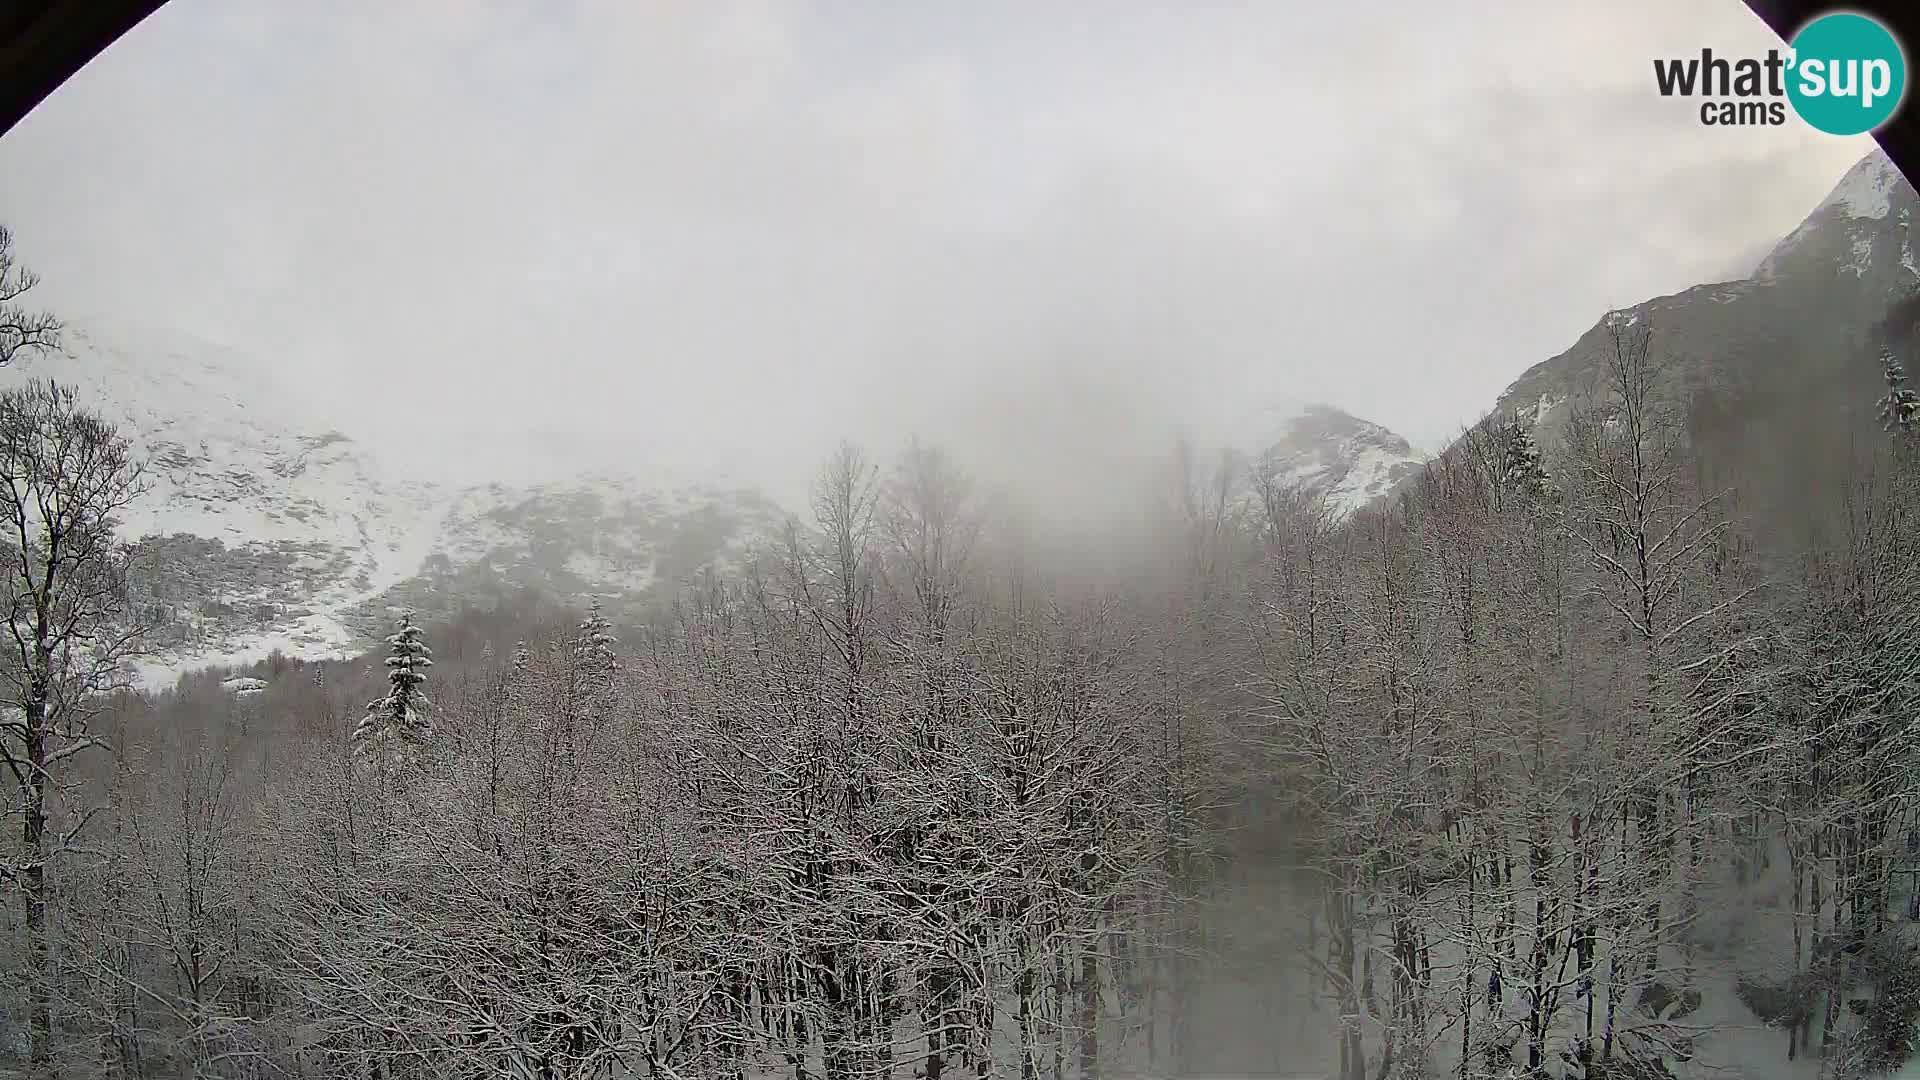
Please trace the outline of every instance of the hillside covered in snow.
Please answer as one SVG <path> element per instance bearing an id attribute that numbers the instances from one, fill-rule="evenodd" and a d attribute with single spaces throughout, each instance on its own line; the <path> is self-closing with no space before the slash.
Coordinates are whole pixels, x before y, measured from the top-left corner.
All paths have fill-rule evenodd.
<path id="1" fill-rule="evenodd" d="M 25 357 L 0 372 L 0 386 L 50 378 L 76 387 L 81 399 L 116 423 L 145 463 L 144 492 L 125 515 L 120 532 L 137 546 L 135 594 L 153 653 L 142 666 L 143 681 L 162 684 L 187 667 L 250 661 L 277 649 L 293 657 L 358 651 L 403 607 L 435 615 L 496 602 L 529 588 L 575 603 L 592 596 L 639 601 L 660 583 L 678 581 L 736 554 L 756 529 L 777 519 L 772 505 L 751 490 L 700 479 L 608 473 L 500 484 L 453 473 L 420 477 L 301 407 L 297 388 L 275 383 L 245 358 L 211 344 L 147 330 L 75 325 L 65 332 L 62 354 Z"/>

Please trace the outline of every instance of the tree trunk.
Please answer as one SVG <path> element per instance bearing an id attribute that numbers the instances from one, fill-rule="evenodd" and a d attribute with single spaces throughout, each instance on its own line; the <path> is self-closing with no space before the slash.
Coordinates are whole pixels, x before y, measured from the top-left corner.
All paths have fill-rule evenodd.
<path id="1" fill-rule="evenodd" d="M 26 710 L 26 749 L 29 774 L 25 798 L 23 836 L 26 865 L 22 878 L 29 963 L 28 1010 L 29 1061 L 36 1076 L 52 1077 L 52 982 L 51 955 L 47 922 L 46 864 L 49 854 L 46 834 L 47 766 L 47 688 L 43 677 L 34 677 Z"/>
<path id="2" fill-rule="evenodd" d="M 1079 1072 L 1081 1080 L 1095 1080 L 1100 1075 L 1098 1046 L 1100 1014 L 1100 993 L 1098 953 L 1090 943 L 1083 948 L 1080 977 L 1081 983 L 1081 1026 L 1079 1050 Z"/>

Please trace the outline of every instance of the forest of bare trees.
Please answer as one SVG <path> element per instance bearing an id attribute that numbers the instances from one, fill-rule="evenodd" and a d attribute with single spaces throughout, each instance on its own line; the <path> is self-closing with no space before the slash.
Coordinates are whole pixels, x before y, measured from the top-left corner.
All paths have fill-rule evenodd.
<path id="1" fill-rule="evenodd" d="M 501 610 L 397 632 L 369 661 L 265 664 L 266 689 L 237 694 L 204 675 L 154 697 L 114 689 L 112 667 L 136 641 L 112 519 L 139 482 L 123 440 L 56 388 L 0 396 L 12 627 L 1 738 L 21 845 L 6 864 L 0 1057 L 44 1076 L 609 1077 L 1081 1077 L 1196 1072 L 1209 1062 L 1208 988 L 1246 942 L 1218 914 L 1236 904 L 1283 943 L 1265 988 L 1304 1018 L 1296 1029 L 1242 1033 L 1262 1069 L 1355 1079 L 1684 1075 L 1734 1026 L 1755 1029 L 1770 1061 L 1836 1077 L 1870 1076 L 1906 1061 L 1919 1008 L 1910 718 L 1920 680 L 1920 473 L 1897 392 L 1887 426 L 1846 441 L 1846 484 L 1799 501 L 1793 543 L 1747 490 L 1740 457 L 1706 435 L 1648 318 L 1622 313 L 1552 446 L 1517 418 L 1495 416 L 1468 432 L 1390 505 L 1341 517 L 1262 470 L 1180 454 L 1137 487 L 1147 537 L 1113 567 L 1034 538 L 1043 527 L 975 487 L 946 453 L 917 443 L 884 464 L 848 444 L 827 459 L 810 510 L 744 572 L 692 582 L 649 624 L 614 628 L 595 606 L 565 619 Z"/>

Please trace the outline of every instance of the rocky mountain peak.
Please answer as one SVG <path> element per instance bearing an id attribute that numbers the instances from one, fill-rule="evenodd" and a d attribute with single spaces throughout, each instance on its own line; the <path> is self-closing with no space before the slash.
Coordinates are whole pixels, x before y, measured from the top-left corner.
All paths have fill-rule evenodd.
<path id="1" fill-rule="evenodd" d="M 1780 241 L 1754 271 L 1754 280 L 1769 281 L 1798 273 L 1829 275 L 1840 273 L 1864 278 L 1877 260 L 1888 265 L 1884 268 L 1902 270 L 1909 281 L 1920 278 L 1907 232 L 1917 201 L 1914 186 L 1900 173 L 1882 149 L 1876 148 L 1853 166 L 1798 227 Z"/>
<path id="2" fill-rule="evenodd" d="M 1231 447 L 1245 458 L 1250 472 L 1264 472 L 1289 485 L 1324 493 L 1334 510 L 1348 513 L 1391 491 L 1397 484 L 1419 470 L 1425 459 L 1401 436 L 1384 427 L 1324 403 L 1279 402 L 1255 411 L 1234 425 Z"/>

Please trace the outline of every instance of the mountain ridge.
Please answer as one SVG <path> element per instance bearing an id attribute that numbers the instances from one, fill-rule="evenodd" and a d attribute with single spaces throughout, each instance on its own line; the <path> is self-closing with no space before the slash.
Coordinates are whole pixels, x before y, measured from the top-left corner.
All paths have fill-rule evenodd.
<path id="1" fill-rule="evenodd" d="M 381 452 L 300 407 L 297 394 L 222 347 L 168 333 L 88 324 L 69 327 L 56 354 L 21 357 L 0 372 L 0 387 L 49 378 L 74 387 L 80 402 L 117 424 L 143 462 L 145 490 L 122 516 L 121 535 L 134 545 L 136 615 L 151 632 L 154 653 L 135 667 L 143 686 L 164 686 L 186 668 L 251 661 L 276 650 L 305 657 L 345 655 L 373 640 L 398 607 L 439 615 L 469 601 L 496 602 L 516 588 L 538 586 L 567 598 L 644 592 L 655 584 L 737 556 L 743 528 L 776 516 L 750 489 L 665 469 L 642 476 L 605 468 L 564 480 L 542 479 L 531 469 L 512 483 L 474 481 L 449 468 L 414 477 Z M 489 595 L 449 595 L 447 576 L 478 563 L 491 569 Z M 704 545 L 685 542 L 683 518 L 703 526 Z M 603 549 L 618 552 L 618 563 L 581 557 Z"/>
<path id="2" fill-rule="evenodd" d="M 1920 293 L 1920 263 L 1909 231 L 1920 197 L 1881 150 L 1875 149 L 1856 162 L 1796 227 L 1775 244 L 1747 278 L 1698 285 L 1604 313 L 1569 348 L 1528 368 L 1499 395 L 1491 414 L 1531 424 L 1544 448 L 1557 440 L 1565 402 L 1592 389 L 1605 348 L 1607 320 L 1617 315 L 1653 319 L 1659 352 L 1674 359 L 1671 391 L 1683 395 L 1699 389 L 1734 386 L 1803 368 L 1804 377 L 1826 376 L 1865 385 L 1880 373 L 1847 366 L 1856 353 L 1870 351 L 1890 312 Z"/>
<path id="3" fill-rule="evenodd" d="M 162 332 L 91 323 L 70 329 L 58 355 L 21 358 L 0 373 L 0 386 L 48 378 L 75 385 L 83 401 L 119 423 L 148 465 L 151 489 L 126 513 L 122 531 L 149 560 L 139 595 L 142 619 L 161 628 L 156 654 L 140 671 L 146 685 L 162 685 L 187 667 L 244 662 L 276 649 L 295 655 L 340 655 L 366 645 L 399 609 L 447 615 L 465 605 L 501 603 L 528 589 L 570 602 L 590 597 L 631 603 L 708 568 L 735 565 L 785 518 L 781 508 L 748 483 L 689 470 L 555 467 L 501 440 L 431 455 L 426 475 L 410 476 L 392 458 L 302 405 L 301 395 L 229 349 Z M 1526 369 L 1498 397 L 1493 412 L 1531 424 L 1544 449 L 1554 442 L 1564 403 L 1594 383 L 1608 317 L 1653 318 L 1666 351 L 1682 357 L 1677 393 L 1792 365 L 1805 355 L 1832 353 L 1838 340 L 1868 338 L 1893 306 L 1920 296 L 1920 265 L 1909 229 L 1920 200 L 1882 152 L 1858 160 L 1796 228 L 1776 242 L 1748 278 L 1702 284 L 1605 314 L 1569 348 Z M 1223 440 L 1249 476 L 1263 474 L 1321 494 L 1339 515 L 1381 501 L 1419 472 L 1428 457 L 1391 430 L 1324 403 L 1274 401 L 1229 425 Z"/>
<path id="4" fill-rule="evenodd" d="M 474 447 L 459 439 L 415 460 L 369 444 L 305 403 L 301 393 L 232 349 L 172 333 L 92 321 L 68 328 L 61 350 L 0 368 L 0 387 L 49 378 L 74 387 L 81 402 L 117 424 L 145 463 L 147 490 L 123 515 L 121 533 L 136 549 L 136 616 L 150 631 L 151 654 L 135 668 L 141 686 L 163 688 L 189 669 L 250 663 L 275 651 L 306 658 L 349 655 L 378 640 L 403 609 L 431 618 L 508 603 L 532 594 L 569 604 L 597 598 L 618 618 L 708 568 L 738 567 L 758 540 L 775 534 L 786 514 L 770 497 L 724 471 L 535 460 L 541 448 L 518 446 L 505 436 Z M 1287 483 L 1325 493 L 1336 512 L 1349 512 L 1378 495 L 1423 459 L 1399 435 L 1329 405 L 1286 403 L 1263 409 L 1233 433 L 1231 449 L 1249 464 L 1263 462 Z"/>

